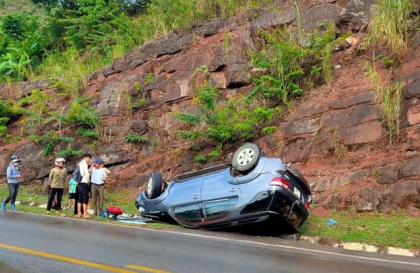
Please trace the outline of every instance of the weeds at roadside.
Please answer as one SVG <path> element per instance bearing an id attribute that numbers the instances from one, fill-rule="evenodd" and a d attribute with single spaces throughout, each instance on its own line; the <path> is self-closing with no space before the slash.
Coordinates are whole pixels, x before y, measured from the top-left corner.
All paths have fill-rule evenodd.
<path id="1" fill-rule="evenodd" d="M 398 212 L 388 215 L 373 212 L 371 213 L 358 214 L 350 211 L 337 211 L 321 217 L 315 214 L 311 214 L 307 222 L 300 228 L 299 232 L 303 235 L 320 237 L 327 241 L 346 242 L 351 242 L 366 243 L 371 245 L 397 247 L 414 250 L 420 249 L 420 235 L 417 230 L 420 230 L 420 218 L 416 217 L 410 217 L 401 212 Z M 333 219 L 337 221 L 336 225 L 330 226 L 326 225 L 326 220 Z"/>
<path id="2" fill-rule="evenodd" d="M 387 129 L 389 138 L 389 142 L 391 145 L 393 141 L 398 141 L 400 138 L 400 130 L 401 108 L 401 98 L 403 86 L 401 82 L 390 83 L 389 79 L 384 82 L 380 77 L 377 72 L 374 66 L 373 66 L 368 63 L 366 64 L 367 74 L 370 79 L 372 87 L 375 93 L 376 100 L 380 107 L 382 114 L 383 122 Z"/>

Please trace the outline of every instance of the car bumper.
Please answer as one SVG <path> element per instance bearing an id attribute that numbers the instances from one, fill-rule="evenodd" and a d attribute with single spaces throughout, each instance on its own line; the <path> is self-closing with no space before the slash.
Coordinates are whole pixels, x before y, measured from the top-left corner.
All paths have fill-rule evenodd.
<path id="1" fill-rule="evenodd" d="M 274 191 L 267 191 L 258 193 L 253 200 L 247 204 L 241 212 L 242 216 L 251 218 L 258 215 L 260 219 L 257 221 L 260 222 L 267 221 L 274 228 L 292 230 L 296 231 L 306 220 L 308 218 L 309 212 L 301 201 L 292 193 L 282 188 L 278 188 Z"/>

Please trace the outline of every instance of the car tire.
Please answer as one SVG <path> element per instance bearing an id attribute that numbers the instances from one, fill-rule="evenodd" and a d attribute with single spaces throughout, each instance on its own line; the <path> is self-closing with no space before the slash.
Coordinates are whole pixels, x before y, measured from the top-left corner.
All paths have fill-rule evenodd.
<path id="1" fill-rule="evenodd" d="M 257 164 L 261 155 L 261 149 L 256 145 L 252 143 L 245 143 L 247 144 L 242 145 L 235 153 L 232 160 L 232 165 L 235 170 L 242 173 L 251 171 Z"/>
<path id="2" fill-rule="evenodd" d="M 155 171 L 150 173 L 147 185 L 146 194 L 146 196 L 150 199 L 156 198 L 157 197 L 161 194 L 162 188 L 162 177 L 160 173 Z"/>

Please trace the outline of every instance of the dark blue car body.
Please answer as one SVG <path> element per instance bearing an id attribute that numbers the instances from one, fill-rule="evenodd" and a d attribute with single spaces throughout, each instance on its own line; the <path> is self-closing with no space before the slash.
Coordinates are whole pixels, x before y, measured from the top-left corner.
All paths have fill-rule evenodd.
<path id="1" fill-rule="evenodd" d="M 261 156 L 251 170 L 245 173 L 236 173 L 231 164 L 221 165 L 182 175 L 176 176 L 173 181 L 167 183 L 165 188 L 156 198 L 148 198 L 147 191 L 143 191 L 137 196 L 135 204 L 142 216 L 164 221 L 173 220 L 182 225 L 191 228 L 218 229 L 244 225 L 255 225 L 260 224 L 283 233 L 294 234 L 305 221 L 309 214 L 309 205 L 312 199 L 309 185 L 300 172 L 290 166 L 283 163 L 281 159 Z"/>

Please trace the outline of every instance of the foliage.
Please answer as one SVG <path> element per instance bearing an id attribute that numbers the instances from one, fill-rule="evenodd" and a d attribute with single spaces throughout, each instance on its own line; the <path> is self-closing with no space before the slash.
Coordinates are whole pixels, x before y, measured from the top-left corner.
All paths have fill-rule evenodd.
<path id="1" fill-rule="evenodd" d="M 249 10 L 255 7 L 270 3 L 268 0 L 216 0 L 212 1 L 204 0 L 173 0 L 169 1 L 165 0 L 153 0 L 147 7 L 147 16 L 146 18 L 154 32 L 154 38 L 161 36 L 165 36 L 175 29 L 182 30 L 188 29 L 199 22 L 217 17 L 222 18 L 227 18 L 245 10 Z"/>
<path id="2" fill-rule="evenodd" d="M 23 16 L 18 14 L 9 14 L 3 19 L 3 23 L 1 28 L 2 32 L 6 35 L 11 39 L 20 41 L 23 40 L 24 36 L 24 28 L 23 24 L 24 24 Z"/>
<path id="3" fill-rule="evenodd" d="M 321 62 L 325 80 L 329 83 L 331 82 L 331 68 L 330 62 L 332 51 L 332 46 L 335 38 L 333 24 L 322 33 L 314 32 L 309 38 L 309 43 L 307 47 L 302 47 L 299 42 L 300 37 L 287 28 L 271 31 L 273 32 L 263 31 L 259 34 L 262 40 L 262 47 L 259 51 L 250 52 L 252 59 L 252 64 L 257 68 L 264 71 L 263 75 L 254 76 L 252 79 L 255 84 L 255 87 L 246 99 L 249 99 L 259 95 L 263 99 L 267 99 L 274 104 L 282 103 L 288 106 L 290 99 L 303 95 L 303 86 L 310 81 L 313 77 L 319 74 L 314 71 L 320 71 L 321 68 L 317 68 Z M 310 70 L 303 65 L 309 62 L 310 60 L 313 64 Z"/>
<path id="4" fill-rule="evenodd" d="M 49 130 L 43 135 L 42 136 L 34 135 L 29 136 L 28 139 L 32 140 L 38 145 L 44 146 L 43 147 L 42 156 L 46 157 L 49 155 L 53 154 L 54 151 L 57 144 L 73 143 L 74 142 L 74 138 L 68 137 L 63 137 L 58 135 L 55 131 Z"/>
<path id="5" fill-rule="evenodd" d="M 392 54 L 394 54 L 398 57 L 402 57 L 403 54 L 407 46 L 408 33 L 408 29 L 410 21 L 409 19 L 412 8 L 412 3 L 408 0 L 379 0 L 373 11 L 368 37 L 365 41 L 365 43 L 380 47 L 384 47 L 390 50 Z"/>
<path id="6" fill-rule="evenodd" d="M 346 147 L 344 143 L 344 140 L 339 138 L 338 136 L 338 132 L 335 128 L 332 138 L 332 151 L 334 155 L 336 162 L 336 163 L 340 163 L 343 158 L 345 155 L 346 151 Z"/>
<path id="7" fill-rule="evenodd" d="M 388 132 L 389 140 L 390 145 L 394 140 L 399 140 L 400 136 L 401 103 L 401 98 L 403 86 L 401 82 L 396 82 L 392 84 L 388 80 L 384 82 L 380 77 L 374 68 L 368 63 L 366 64 L 367 72 L 368 76 L 370 77 L 371 83 L 375 92 L 376 99 L 380 106 L 384 122 Z"/>
<path id="8" fill-rule="evenodd" d="M 195 161 L 199 162 L 204 163 L 208 160 L 207 159 L 206 157 L 202 155 L 199 155 L 195 157 Z"/>
<path id="9" fill-rule="evenodd" d="M 85 137 L 90 137 L 98 139 L 101 120 L 95 108 L 89 106 L 87 98 L 79 98 L 68 103 L 66 102 L 62 104 L 57 100 L 46 93 L 39 90 L 32 90 L 31 94 L 18 101 L 18 104 L 27 108 L 25 116 L 22 123 L 26 129 L 34 128 L 39 129 L 44 125 L 54 122 L 58 123 L 58 131 L 49 131 L 41 137 L 37 136 L 31 136 L 28 138 L 33 140 L 39 145 L 44 145 L 44 150 L 43 155 L 46 156 L 53 152 L 57 143 L 69 143 L 75 140 L 71 138 L 67 138 L 63 136 L 63 127 L 75 125 L 82 127 L 77 130 L 77 133 Z M 66 90 L 61 93 L 57 93 L 58 97 L 67 95 Z"/>
<path id="10" fill-rule="evenodd" d="M 56 152 L 55 155 L 57 157 L 64 157 L 66 158 L 77 157 L 81 156 L 84 152 L 84 150 L 83 149 L 75 150 L 71 148 L 69 148 Z"/>
<path id="11" fill-rule="evenodd" d="M 52 8 L 55 7 L 57 7 L 60 3 L 60 1 L 54 0 L 31 0 L 31 2 L 38 5 L 38 4 L 43 5 L 48 14 L 49 13 L 50 13 Z M 61 1 L 62 2 L 66 0 Z"/>
<path id="12" fill-rule="evenodd" d="M 190 146 L 189 149 L 193 151 L 201 151 L 202 150 L 201 146 L 195 144 L 195 145 Z"/>
<path id="13" fill-rule="evenodd" d="M 77 98 L 71 103 L 70 108 L 67 115 L 66 122 L 69 123 L 75 123 L 81 125 L 85 128 L 89 128 L 92 129 L 100 127 L 101 119 L 94 107 L 89 106 L 88 99 L 84 98 Z"/>
<path id="14" fill-rule="evenodd" d="M 0 98 L 0 117 L 6 119 L 7 117 L 7 121 L 3 120 L 4 125 L 7 125 L 14 122 L 19 118 L 21 117 L 24 112 L 23 110 L 14 106 L 13 104 L 5 102 Z"/>
<path id="15" fill-rule="evenodd" d="M 176 30 L 188 29 L 198 22 L 216 17 L 221 18 L 226 18 L 253 8 L 271 4 L 270 0 L 216 0 L 212 1 L 204 0 L 134 0 L 100 0 L 96 1 L 88 0 L 65 0 L 61 1 L 41 0 L 32 0 L 33 3 L 44 5 L 46 13 L 42 15 L 28 15 L 24 12 L 13 16 L 5 28 L 10 35 L 0 35 L 0 52 L 4 59 L 0 61 L 0 82 L 10 82 L 38 78 L 63 78 L 66 84 L 74 93 L 73 98 L 77 98 L 79 87 L 86 87 L 87 75 L 107 65 L 116 58 L 120 58 L 130 50 L 152 39 L 166 35 Z M 19 36 L 19 40 L 11 38 Z M 147 81 L 151 80 L 148 75 Z"/>
<path id="16" fill-rule="evenodd" d="M 0 117 L 0 137 L 4 137 L 6 135 L 7 131 L 7 123 L 9 120 L 9 118 L 5 117 Z"/>
<path id="17" fill-rule="evenodd" d="M 204 75 L 208 76 L 210 75 L 210 71 L 208 67 L 209 66 L 204 65 L 197 67 L 193 72 L 193 76 L 194 76 L 199 73 L 204 73 Z"/>
<path id="18" fill-rule="evenodd" d="M 130 134 L 125 137 L 125 140 L 130 143 L 148 143 L 149 141 L 150 140 L 146 137 L 141 135 L 134 135 Z"/>
<path id="19" fill-rule="evenodd" d="M 207 155 L 211 158 L 214 158 L 215 159 L 220 157 L 221 155 L 221 151 L 216 150 L 211 152 Z"/>
<path id="20" fill-rule="evenodd" d="M 49 94 L 36 89 L 31 91 L 30 95 L 24 97 L 18 101 L 18 105 L 26 108 L 26 113 L 25 118 L 21 121 L 25 129 L 35 128 L 40 129 L 44 125 L 53 122 L 58 122 L 58 131 L 59 135 L 63 135 L 62 134 L 63 123 L 67 121 L 67 117 L 64 113 L 68 104 L 56 99 L 67 95 L 66 91 L 62 92 L 58 92 L 56 97 L 52 98 Z"/>
<path id="21" fill-rule="evenodd" d="M 37 67 L 42 61 L 45 49 L 48 45 L 48 36 L 43 33 L 43 29 L 40 23 L 40 19 L 36 16 L 23 13 L 5 15 L 1 23 L 0 34 L 0 81 L 6 82 L 24 80 L 33 74 L 33 69 Z"/>
<path id="22" fill-rule="evenodd" d="M 137 99 L 132 103 L 131 107 L 134 108 L 140 108 L 147 105 L 146 100 L 147 99 L 142 98 L 138 98 L 140 99 Z"/>
<path id="23" fill-rule="evenodd" d="M 396 213 L 389 215 L 377 213 L 357 214 L 350 211 L 342 211 L 340 212 L 332 212 L 328 215 L 322 217 L 312 213 L 309 218 L 299 230 L 299 233 L 309 236 L 316 236 L 326 240 L 341 242 L 353 242 L 366 243 L 372 245 L 398 247 L 409 249 L 420 249 L 420 235 L 417 231 L 420 227 L 420 217 L 410 217 L 402 213 Z M 335 219 L 338 225 L 328 226 L 324 223 L 329 219 Z"/>
<path id="24" fill-rule="evenodd" d="M 279 117 L 281 109 L 277 107 L 272 108 L 246 103 L 242 97 L 232 98 L 226 104 L 218 106 L 217 102 L 218 90 L 209 84 L 205 84 L 195 92 L 193 100 L 196 104 L 195 113 L 176 113 L 174 117 L 179 120 L 187 124 L 188 128 L 180 131 L 179 135 L 182 139 L 193 140 L 199 140 L 200 138 L 213 140 L 219 148 L 227 144 L 230 144 L 236 141 L 245 141 L 250 140 L 259 136 L 266 132 L 272 132 L 272 130 L 267 129 L 274 120 Z"/>
<path id="25" fill-rule="evenodd" d="M 59 84 L 62 89 L 68 90 L 71 92 L 73 99 L 79 98 L 79 88 L 83 88 L 87 86 L 89 74 L 101 65 L 104 65 L 104 61 L 105 57 L 99 58 L 99 55 L 92 53 L 89 57 L 82 54 L 74 48 L 70 48 L 63 52 L 59 50 L 52 50 L 45 59 L 39 66 L 36 71 L 39 74 L 43 75 L 44 78 L 60 79 Z"/>
<path id="26" fill-rule="evenodd" d="M 76 133 L 82 136 L 82 137 L 86 137 L 95 139 L 99 139 L 99 134 L 98 132 L 83 128 L 78 128 L 80 129 L 77 129 Z"/>

